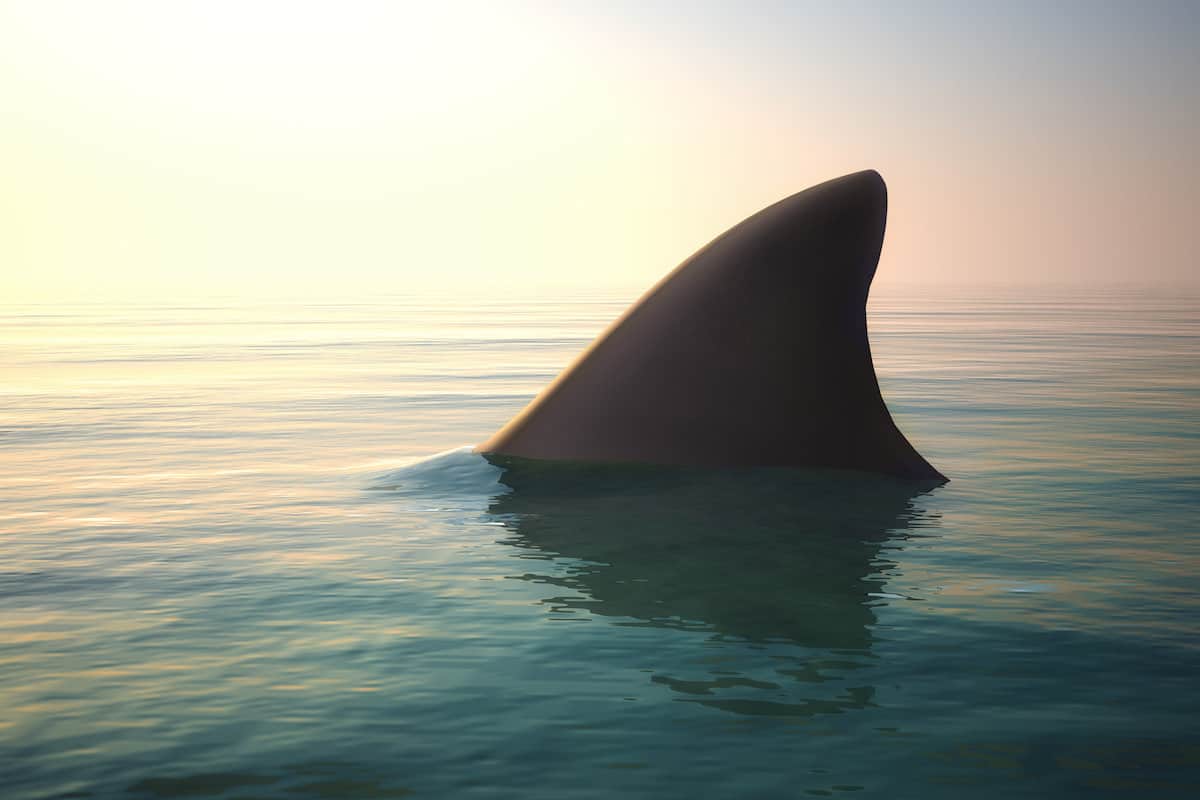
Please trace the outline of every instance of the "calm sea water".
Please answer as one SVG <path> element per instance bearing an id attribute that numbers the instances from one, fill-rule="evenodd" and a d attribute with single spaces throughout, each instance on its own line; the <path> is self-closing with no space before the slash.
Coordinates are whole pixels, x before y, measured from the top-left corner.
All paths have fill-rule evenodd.
<path id="1" fill-rule="evenodd" d="M 360 303 L 5 307 L 0 332 L 0 798 L 431 798 L 1200 797 L 1200 301 L 1192 296 L 1116 292 L 1029 296 L 878 296 L 870 305 L 871 337 L 884 394 L 902 430 L 953 482 L 930 492 L 864 476 L 775 471 L 709 472 L 493 465 L 466 450 L 511 416 L 632 298 L 564 297 L 534 302 L 395 297 Z"/>

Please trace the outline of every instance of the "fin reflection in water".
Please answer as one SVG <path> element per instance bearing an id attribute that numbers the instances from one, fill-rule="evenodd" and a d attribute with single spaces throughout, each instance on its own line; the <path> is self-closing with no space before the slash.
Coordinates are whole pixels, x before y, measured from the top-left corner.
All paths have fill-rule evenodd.
<path id="1" fill-rule="evenodd" d="M 911 537 L 924 520 L 913 500 L 932 487 L 861 473 L 780 469 L 724 470 L 558 463 L 491 455 L 488 460 L 506 470 L 500 480 L 513 490 L 494 499 L 488 511 L 502 517 L 512 536 L 505 542 L 523 550 L 527 559 L 572 560 L 569 570 L 553 569 L 513 576 L 561 589 L 544 601 L 553 607 L 630 620 L 616 624 L 702 631 L 721 641 L 756 644 L 781 643 L 819 650 L 867 655 L 872 643 L 873 608 L 886 582 L 885 572 L 892 564 L 881 550 Z M 863 698 L 843 697 L 834 702 L 807 700 L 800 705 L 747 701 L 696 700 L 706 705 L 742 713 L 807 715 L 869 705 Z M 712 694 L 708 689 L 734 685 L 755 687 L 755 681 L 728 679 L 698 683 L 655 675 L 654 681 L 686 694 Z M 804 681 L 803 670 L 785 673 Z"/>

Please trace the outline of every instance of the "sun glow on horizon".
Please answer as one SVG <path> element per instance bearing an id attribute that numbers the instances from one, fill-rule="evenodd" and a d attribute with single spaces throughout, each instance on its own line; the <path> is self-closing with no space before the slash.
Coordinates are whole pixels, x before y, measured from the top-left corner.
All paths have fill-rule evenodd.
<path id="1" fill-rule="evenodd" d="M 0 91 L 7 105 L 0 135 L 3 295 L 7 301 L 203 295 L 344 294 L 421 291 L 434 287 L 647 286 L 697 247 L 766 203 L 838 174 L 874 166 L 891 184 L 891 211 L 880 281 L 991 281 L 1192 276 L 1191 252 L 1176 233 L 1182 209 L 1195 208 L 1195 167 L 1172 154 L 1196 115 L 1145 122 L 1163 147 L 1152 152 L 1127 149 L 1128 134 L 1094 125 L 1096 110 L 1053 105 L 1076 85 L 1037 90 L 1015 105 L 990 84 L 998 73 L 981 70 L 954 112 L 954 61 L 967 58 L 956 43 L 923 63 L 887 61 L 911 46 L 893 22 L 763 6 L 759 16 L 698 7 L 689 13 L 534 3 L 423 5 L 394 3 L 170 2 L 49 2 L 0 4 Z M 979 57 L 1001 63 L 1018 56 L 986 46 Z M 801 47 L 778 41 L 774 29 L 798 32 Z"/>

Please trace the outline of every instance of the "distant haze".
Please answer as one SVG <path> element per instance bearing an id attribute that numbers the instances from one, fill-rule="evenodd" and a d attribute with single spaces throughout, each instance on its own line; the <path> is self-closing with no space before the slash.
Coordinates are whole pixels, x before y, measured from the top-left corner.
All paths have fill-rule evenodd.
<path id="1" fill-rule="evenodd" d="M 878 283 L 1197 286 L 1200 157 L 1200 3 L 524 3 L 60 2 L 0 2 L 0 297 L 9 302 L 254 295 L 345 296 L 487 288 L 525 293 L 554 288 L 606 289 L 647 286 L 709 239 L 766 204 L 832 176 L 875 167 L 890 185 L 891 214 Z"/>

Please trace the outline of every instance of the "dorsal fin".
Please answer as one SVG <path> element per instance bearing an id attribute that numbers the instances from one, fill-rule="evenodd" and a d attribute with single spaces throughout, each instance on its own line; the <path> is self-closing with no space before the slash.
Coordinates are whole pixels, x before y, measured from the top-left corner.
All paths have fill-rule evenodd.
<path id="1" fill-rule="evenodd" d="M 681 264 L 636 302 L 522 412 L 478 448 L 482 452 L 546 459 L 721 466 L 806 466 L 854 469 L 917 479 L 946 480 L 905 439 L 893 422 L 879 392 L 867 338 L 865 304 L 882 245 L 886 219 L 886 186 L 877 172 L 867 170 L 825 182 L 773 204 L 725 232 Z"/>

